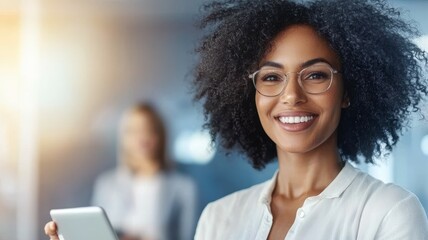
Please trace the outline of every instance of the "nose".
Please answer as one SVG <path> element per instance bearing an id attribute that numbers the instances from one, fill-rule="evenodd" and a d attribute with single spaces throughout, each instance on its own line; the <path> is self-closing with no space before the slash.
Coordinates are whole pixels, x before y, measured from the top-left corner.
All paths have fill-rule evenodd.
<path id="1" fill-rule="evenodd" d="M 284 104 L 293 105 L 291 106 L 297 105 L 303 103 L 307 101 L 306 95 L 305 93 L 299 84 L 298 79 L 298 74 L 294 73 L 289 73 L 287 82 L 285 88 L 280 96 L 280 102 Z"/>

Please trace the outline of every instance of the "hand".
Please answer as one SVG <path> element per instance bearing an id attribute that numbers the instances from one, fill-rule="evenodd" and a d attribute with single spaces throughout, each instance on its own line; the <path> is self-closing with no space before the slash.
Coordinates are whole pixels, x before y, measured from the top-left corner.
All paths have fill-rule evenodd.
<path id="1" fill-rule="evenodd" d="M 52 221 L 48 223 L 45 226 L 44 231 L 45 229 L 45 234 L 50 237 L 50 240 L 59 240 L 59 238 L 57 234 L 57 228 L 56 224 Z"/>

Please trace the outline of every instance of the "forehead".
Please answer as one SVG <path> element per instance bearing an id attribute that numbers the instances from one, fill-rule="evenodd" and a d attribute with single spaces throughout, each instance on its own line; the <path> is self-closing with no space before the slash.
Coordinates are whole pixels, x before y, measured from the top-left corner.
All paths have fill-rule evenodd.
<path id="1" fill-rule="evenodd" d="M 126 113 L 123 120 L 123 124 L 126 126 L 132 126 L 145 125 L 152 124 L 152 120 L 153 121 L 151 117 L 148 113 L 139 111 L 131 111 L 127 113 Z"/>
<path id="2" fill-rule="evenodd" d="M 272 48 L 263 59 L 261 63 L 268 61 L 279 63 L 285 67 L 293 67 L 298 66 L 309 60 L 317 58 L 323 58 L 327 60 L 336 68 L 340 68 L 340 61 L 338 56 L 325 39 L 318 35 L 318 33 L 311 27 L 307 25 L 294 25 L 287 28 L 275 37 L 272 42 Z"/>

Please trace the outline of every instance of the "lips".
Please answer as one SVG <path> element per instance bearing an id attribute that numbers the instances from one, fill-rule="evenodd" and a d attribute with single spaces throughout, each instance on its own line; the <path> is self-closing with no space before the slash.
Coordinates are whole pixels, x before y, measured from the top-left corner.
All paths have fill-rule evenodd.
<path id="1" fill-rule="evenodd" d="M 284 130 L 291 132 L 296 132 L 305 130 L 311 127 L 318 115 L 313 113 L 307 112 L 284 112 L 286 113 L 282 113 L 275 116 L 275 119 Z"/>

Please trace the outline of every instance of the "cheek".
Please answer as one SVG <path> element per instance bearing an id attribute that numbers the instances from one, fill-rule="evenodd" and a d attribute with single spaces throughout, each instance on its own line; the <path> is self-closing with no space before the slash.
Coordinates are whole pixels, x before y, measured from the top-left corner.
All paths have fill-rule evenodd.
<path id="1" fill-rule="evenodd" d="M 139 144 L 139 140 L 138 136 L 134 135 L 132 136 L 130 136 L 127 141 L 128 145 L 131 150 L 133 150 L 137 149 Z"/>
<path id="2" fill-rule="evenodd" d="M 270 132 L 270 130 L 272 126 L 271 120 L 270 118 L 272 110 L 274 107 L 276 103 L 276 98 L 269 97 L 265 97 L 258 94 L 256 94 L 255 98 L 255 102 L 258 115 L 262 126 L 265 132 L 271 137 Z"/>
<path id="3" fill-rule="evenodd" d="M 337 117 L 335 116 L 340 115 L 341 107 L 341 101 L 335 97 L 334 96 L 332 97 L 327 97 L 317 101 L 315 101 L 318 106 L 322 111 L 323 115 L 323 117 L 328 118 Z"/>
<path id="4" fill-rule="evenodd" d="M 339 88 L 335 88 L 333 89 L 332 89 L 331 93 L 323 98 L 323 100 L 320 100 L 319 103 L 322 109 L 329 113 L 330 117 L 334 119 L 331 120 L 338 122 L 339 121 L 343 103 L 343 91 Z"/>
<path id="5" fill-rule="evenodd" d="M 148 141 L 149 148 L 153 150 L 156 150 L 159 143 L 159 137 L 156 135 L 152 135 L 152 136 Z"/>
<path id="6" fill-rule="evenodd" d="M 133 146 L 135 145 L 134 142 L 136 142 L 132 140 L 132 137 L 128 136 L 124 136 L 122 139 L 122 147 L 124 151 L 129 153 L 130 152 L 134 150 L 132 149 L 136 148 Z"/>
<path id="7" fill-rule="evenodd" d="M 321 129 L 325 129 L 325 133 L 318 136 L 320 138 L 325 138 L 334 133 L 336 130 L 340 121 L 342 106 L 342 91 L 332 91 L 329 95 L 319 99 L 314 100 L 322 111 L 321 114 L 320 124 Z"/>

